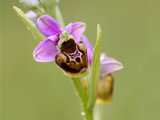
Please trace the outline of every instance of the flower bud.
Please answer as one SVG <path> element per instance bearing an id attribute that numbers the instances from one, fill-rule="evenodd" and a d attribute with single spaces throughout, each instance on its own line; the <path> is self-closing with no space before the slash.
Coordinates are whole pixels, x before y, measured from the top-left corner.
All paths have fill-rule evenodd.
<path id="1" fill-rule="evenodd" d="M 110 103 L 112 102 L 113 86 L 114 82 L 113 84 L 113 78 L 111 74 L 108 74 L 101 79 L 97 81 L 97 94 L 96 99 L 97 97 L 96 102 L 97 104 Z"/>
<path id="2" fill-rule="evenodd" d="M 33 11 L 31 10 L 25 13 L 26 17 L 32 21 L 34 23 L 36 23 L 38 15 Z"/>
<path id="3" fill-rule="evenodd" d="M 111 74 L 107 74 L 107 75 L 100 78 L 97 82 L 96 97 L 96 103 L 99 104 L 110 104 L 112 101 L 113 91 L 113 87 L 114 83 L 113 82 L 113 78 Z M 84 79 L 81 79 L 81 83 L 85 91 L 87 92 L 88 88 L 88 82 L 86 78 L 82 78 Z"/>

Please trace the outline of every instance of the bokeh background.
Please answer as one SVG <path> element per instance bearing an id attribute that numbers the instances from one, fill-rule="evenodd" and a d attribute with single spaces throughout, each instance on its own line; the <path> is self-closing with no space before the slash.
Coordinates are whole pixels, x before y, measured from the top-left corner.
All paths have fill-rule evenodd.
<path id="1" fill-rule="evenodd" d="M 114 99 L 112 104 L 107 106 L 98 106 L 102 115 L 102 120 L 160 120 L 160 37 L 160 0 L 61 0 L 61 7 L 66 23 L 73 21 L 83 21 L 87 23 L 87 29 L 86 34 L 94 44 L 96 36 L 96 24 L 100 23 L 103 30 L 103 51 L 109 55 L 117 58 L 124 63 L 125 69 L 115 74 L 115 84 Z M 39 41 L 34 40 L 33 37 L 21 21 L 16 15 L 12 8 L 13 5 L 17 5 L 17 0 L 0 0 L 0 119 L 3 120 L 82 120 L 80 113 L 81 109 L 78 97 L 75 96 L 73 87 L 69 79 L 64 76 L 54 63 L 47 63 L 41 64 L 34 61 L 32 57 L 32 50 Z"/>

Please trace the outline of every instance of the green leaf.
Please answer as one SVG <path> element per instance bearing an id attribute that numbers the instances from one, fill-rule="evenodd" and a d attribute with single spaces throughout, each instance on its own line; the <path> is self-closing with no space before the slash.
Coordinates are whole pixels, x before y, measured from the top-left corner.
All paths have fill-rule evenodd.
<path id="1" fill-rule="evenodd" d="M 99 79 L 100 65 L 100 56 L 101 40 L 101 33 L 102 33 L 99 23 L 97 26 L 97 37 L 94 49 L 93 64 L 92 62 L 91 72 L 89 77 L 88 92 L 89 98 L 88 102 L 88 106 L 90 110 L 93 110 L 93 108 L 95 104 L 96 96 L 96 92 L 97 80 Z"/>
<path id="2" fill-rule="evenodd" d="M 29 31 L 31 31 L 32 35 L 33 33 L 34 38 L 38 40 L 42 40 L 44 37 L 38 30 L 36 27 L 36 26 L 31 20 L 26 17 L 24 12 L 19 8 L 15 6 L 13 6 L 13 8 L 17 14 L 21 19 L 24 23 Z"/>

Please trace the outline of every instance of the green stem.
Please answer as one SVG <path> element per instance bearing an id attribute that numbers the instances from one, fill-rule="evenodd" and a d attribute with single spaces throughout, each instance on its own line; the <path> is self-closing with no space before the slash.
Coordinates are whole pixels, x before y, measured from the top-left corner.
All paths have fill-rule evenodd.
<path id="1" fill-rule="evenodd" d="M 93 109 L 88 108 L 88 95 L 84 88 L 83 87 L 81 83 L 81 79 L 79 78 L 71 78 L 73 82 L 75 88 L 77 92 L 79 97 L 80 97 L 83 109 L 84 115 L 83 115 L 85 120 L 94 120 L 93 115 Z M 59 5 L 59 0 L 58 0 L 56 5 L 55 8 L 55 12 L 57 20 L 58 20 L 62 27 L 64 27 L 64 21 Z"/>
<path id="2" fill-rule="evenodd" d="M 93 111 L 88 109 L 89 108 L 86 108 L 85 113 L 85 119 L 88 120 L 94 120 L 93 115 Z"/>
<path id="3" fill-rule="evenodd" d="M 83 106 L 87 106 L 87 99 L 88 101 L 87 95 L 80 81 L 80 78 L 72 78 L 73 83 L 77 92 L 80 97 L 81 101 L 83 104 Z"/>
<path id="4" fill-rule="evenodd" d="M 88 96 L 82 85 L 80 81 L 80 78 L 72 78 L 73 83 L 76 90 L 81 100 L 84 114 L 83 117 L 84 115 L 85 120 L 93 120 L 93 110 L 88 109 L 88 105 L 87 107 L 88 103 L 87 105 L 88 101 Z"/>

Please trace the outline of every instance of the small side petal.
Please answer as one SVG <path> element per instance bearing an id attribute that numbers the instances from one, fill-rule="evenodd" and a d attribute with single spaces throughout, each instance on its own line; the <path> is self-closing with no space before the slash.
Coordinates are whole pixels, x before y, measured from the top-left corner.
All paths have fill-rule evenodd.
<path id="1" fill-rule="evenodd" d="M 81 40 L 82 40 L 85 45 L 87 49 L 87 51 L 88 63 L 91 64 L 92 63 L 93 53 L 93 48 L 92 44 L 91 44 L 86 36 L 82 36 Z"/>
<path id="2" fill-rule="evenodd" d="M 47 39 L 40 42 L 34 50 L 33 52 L 33 56 L 35 60 L 35 61 L 40 62 L 50 62 L 55 60 L 55 56 L 57 55 L 58 51 L 57 46 L 56 48 L 57 42 L 57 36 L 52 36 L 48 38 Z"/>
<path id="3" fill-rule="evenodd" d="M 33 11 L 31 10 L 25 13 L 26 17 L 30 19 L 33 23 L 36 23 L 37 18 L 37 14 Z"/>
<path id="4" fill-rule="evenodd" d="M 101 69 L 100 73 L 101 71 L 101 76 L 105 76 L 106 74 L 113 73 L 113 72 L 121 70 L 123 68 L 123 64 L 117 60 L 113 58 L 106 56 L 103 52 L 100 57 L 100 62 L 101 66 L 100 70 Z"/>
<path id="5" fill-rule="evenodd" d="M 80 41 L 81 38 L 84 32 L 86 27 L 85 23 L 81 22 L 76 22 L 68 24 L 65 28 L 66 31 L 74 37 L 76 41 Z"/>
<path id="6" fill-rule="evenodd" d="M 53 18 L 52 17 L 47 15 L 42 15 L 44 16 L 39 17 L 37 21 L 37 25 L 38 29 L 46 36 L 49 36 L 57 34 L 61 32 L 60 26 L 58 22 Z"/>

